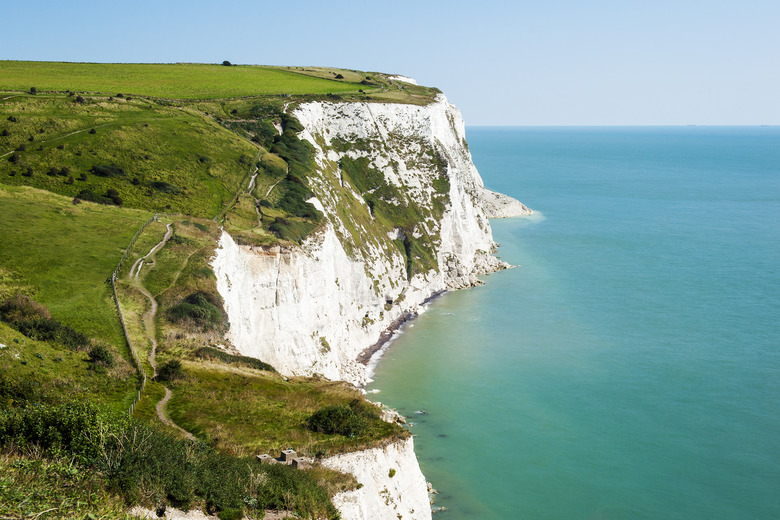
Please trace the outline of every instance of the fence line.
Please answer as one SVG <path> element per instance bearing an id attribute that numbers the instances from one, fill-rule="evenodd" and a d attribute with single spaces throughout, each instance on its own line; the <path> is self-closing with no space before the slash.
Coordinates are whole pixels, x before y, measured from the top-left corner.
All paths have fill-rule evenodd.
<path id="1" fill-rule="evenodd" d="M 123 315 L 120 304 L 116 286 L 116 280 L 123 263 L 127 257 L 137 239 L 147 226 L 158 218 L 156 212 L 155 215 L 145 222 L 132 238 L 111 277 L 114 298 L 127 344 L 136 366 L 137 371 L 141 379 L 141 383 L 134 400 L 129 410 L 129 416 L 133 414 L 135 407 L 140 399 L 146 383 L 147 378 L 139 357 L 132 343 Z"/>

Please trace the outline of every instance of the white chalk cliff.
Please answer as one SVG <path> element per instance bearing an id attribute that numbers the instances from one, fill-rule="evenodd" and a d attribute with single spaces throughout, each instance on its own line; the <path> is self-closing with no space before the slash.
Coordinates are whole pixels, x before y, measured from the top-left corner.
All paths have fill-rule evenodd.
<path id="1" fill-rule="evenodd" d="M 362 486 L 357 490 L 339 493 L 332 500 L 344 519 L 386 520 L 417 520 L 430 519 L 432 516 L 426 480 L 420 470 L 414 451 L 412 437 L 381 447 L 340 455 L 326 459 L 322 464 L 334 470 L 353 474 Z"/>
<path id="2" fill-rule="evenodd" d="M 428 298 L 441 291 L 479 284 L 476 276 L 508 266 L 491 255 L 494 245 L 485 207 L 486 196 L 494 201 L 472 162 L 465 140 L 464 124 L 459 111 L 442 96 L 427 106 L 384 103 L 339 103 L 317 102 L 300 104 L 293 113 L 305 128 L 299 135 L 315 147 L 319 174 L 308 180 L 316 198 L 311 201 L 327 216 L 323 228 L 298 247 L 256 247 L 237 245 L 227 233 L 223 233 L 213 264 L 230 323 L 229 339 L 242 354 L 267 361 L 284 375 L 321 375 L 362 385 L 367 381 L 366 366 L 358 361 L 359 354 L 378 341 L 383 331 L 418 308 Z M 423 215 L 413 230 L 388 229 L 374 217 L 366 201 L 343 177 L 338 163 L 344 156 L 353 159 L 364 157 Z M 410 275 L 400 241 L 406 237 L 430 246 L 431 265 Z M 505 207 L 510 200 L 518 213 L 528 210 L 517 201 L 501 195 Z M 494 217 L 494 204 L 486 205 Z"/>
<path id="3" fill-rule="evenodd" d="M 464 123 L 457 109 L 441 96 L 426 106 L 385 103 L 346 103 L 312 102 L 299 105 L 292 113 L 305 128 L 298 134 L 315 148 L 318 173 L 308 178 L 315 197 L 311 201 L 325 216 L 323 227 L 298 246 L 263 247 L 239 245 L 224 232 L 212 263 L 230 322 L 229 339 L 241 353 L 268 362 L 284 375 L 322 375 L 333 380 L 345 380 L 360 386 L 367 382 L 366 349 L 380 341 L 394 325 L 414 314 L 427 299 L 440 292 L 479 284 L 478 275 L 508 267 L 491 254 L 495 247 L 488 218 L 524 214 L 530 211 L 515 199 L 485 189 L 466 145 Z M 355 474 L 362 489 L 337 495 L 333 501 L 345 519 L 431 519 L 426 485 L 408 437 L 385 446 L 326 459 L 324 465 Z M 395 227 L 376 216 L 365 192 L 361 194 L 341 169 L 345 160 L 367 162 L 395 191 L 393 206 L 415 212 L 414 224 Z"/>

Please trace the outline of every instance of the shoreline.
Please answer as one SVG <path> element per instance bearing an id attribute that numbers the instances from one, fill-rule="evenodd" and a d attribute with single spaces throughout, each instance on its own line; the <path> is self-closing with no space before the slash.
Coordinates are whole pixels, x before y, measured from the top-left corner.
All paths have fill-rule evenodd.
<path id="1" fill-rule="evenodd" d="M 372 345 L 363 350 L 356 359 L 357 362 L 366 366 L 366 382 L 359 388 L 364 389 L 372 380 L 372 376 L 377 365 L 384 353 L 390 346 L 393 341 L 401 332 L 402 327 L 407 323 L 412 321 L 421 314 L 432 301 L 447 293 L 449 291 L 445 289 L 436 291 L 426 298 L 417 306 L 416 310 L 412 310 L 408 311 L 394 321 L 385 329 L 381 332 L 378 340 Z"/>

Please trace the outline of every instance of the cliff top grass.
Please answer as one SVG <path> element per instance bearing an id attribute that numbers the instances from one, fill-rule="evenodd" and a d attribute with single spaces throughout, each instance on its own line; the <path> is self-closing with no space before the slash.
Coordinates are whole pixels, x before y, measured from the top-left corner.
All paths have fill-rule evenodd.
<path id="1" fill-rule="evenodd" d="M 29 92 L 33 87 L 39 92 L 74 92 L 113 95 L 120 94 L 178 100 L 207 100 L 267 96 L 315 96 L 375 93 L 388 102 L 405 102 L 416 103 L 429 102 L 438 90 L 389 80 L 387 74 L 321 67 L 278 67 L 254 65 L 231 65 L 182 63 L 168 64 L 91 63 L 14 61 L 0 61 L 0 91 L 15 92 Z"/>
<path id="2" fill-rule="evenodd" d="M 361 89 L 360 80 L 353 82 L 328 79 L 300 73 L 292 68 L 247 65 L 239 66 L 226 66 L 214 64 L 143 64 L 0 61 L 0 90 L 15 91 L 27 91 L 34 86 L 39 91 L 62 92 L 68 90 L 79 92 L 144 96 L 171 99 L 214 99 L 287 94 L 291 95 L 336 93 Z"/>

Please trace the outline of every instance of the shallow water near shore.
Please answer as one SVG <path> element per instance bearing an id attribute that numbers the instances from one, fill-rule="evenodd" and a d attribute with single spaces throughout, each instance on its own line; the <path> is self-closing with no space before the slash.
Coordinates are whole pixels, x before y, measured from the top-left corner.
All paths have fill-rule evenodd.
<path id="1" fill-rule="evenodd" d="M 485 286 L 441 296 L 396 339 L 380 361 L 368 391 L 380 390 L 370 396 L 409 416 L 422 471 L 440 492 L 436 504 L 448 508 L 436 517 L 451 519 L 780 519 L 780 261 L 780 128 L 468 128 L 467 135 L 474 160 L 488 187 L 513 195 L 540 213 L 532 217 L 492 221 L 495 239 L 502 244 L 498 256 L 521 267 L 487 276 Z"/>

